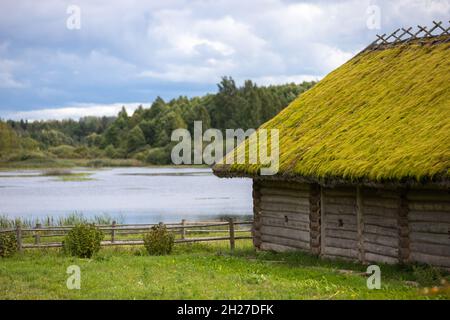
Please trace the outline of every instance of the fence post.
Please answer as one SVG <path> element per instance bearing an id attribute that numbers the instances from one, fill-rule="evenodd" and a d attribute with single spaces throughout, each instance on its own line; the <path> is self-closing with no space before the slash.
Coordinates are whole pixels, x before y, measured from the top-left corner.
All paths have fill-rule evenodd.
<path id="1" fill-rule="evenodd" d="M 16 229 L 16 233 L 17 245 L 19 252 L 21 252 L 23 251 L 22 242 L 22 230 L 20 224 L 17 224 Z"/>
<path id="2" fill-rule="evenodd" d="M 234 222 L 235 224 L 234 218 L 230 218 L 229 221 L 229 231 L 230 239 L 229 237 L 230 244 L 230 248 L 232 252 L 234 251 L 235 247 L 235 233 Z"/>
<path id="3" fill-rule="evenodd" d="M 40 231 L 35 231 L 35 236 L 34 234 L 35 240 L 35 245 L 40 245 Z M 36 223 L 36 224 L 35 228 L 37 229 L 41 229 L 42 227 L 41 223 Z"/>
<path id="4" fill-rule="evenodd" d="M 114 243 L 115 241 L 115 233 L 116 221 L 114 221 L 112 222 L 111 239 L 111 243 Z"/>
<path id="5" fill-rule="evenodd" d="M 185 230 L 186 220 L 184 219 L 182 219 L 181 224 L 182 225 L 181 232 L 181 238 L 183 241 L 186 237 L 186 228 Z"/>

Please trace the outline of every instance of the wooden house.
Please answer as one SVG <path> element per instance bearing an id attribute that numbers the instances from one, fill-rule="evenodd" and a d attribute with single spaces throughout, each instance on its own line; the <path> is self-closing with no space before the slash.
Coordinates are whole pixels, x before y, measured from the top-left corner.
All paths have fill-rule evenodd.
<path id="1" fill-rule="evenodd" d="M 253 199 L 254 215 L 253 240 L 256 247 L 263 250 L 300 250 L 331 258 L 341 258 L 366 262 L 403 263 L 418 262 L 450 269 L 450 32 L 439 24 L 420 35 L 404 29 L 402 33 L 396 32 L 393 37 L 382 37 L 342 66 L 330 73 L 314 87 L 299 97 L 275 117 L 260 128 L 267 129 L 279 129 L 279 172 L 272 176 L 260 175 L 261 164 L 215 164 L 214 173 L 221 177 L 247 177 L 253 179 Z M 248 155 L 248 140 L 236 148 L 228 157 L 243 147 Z"/>

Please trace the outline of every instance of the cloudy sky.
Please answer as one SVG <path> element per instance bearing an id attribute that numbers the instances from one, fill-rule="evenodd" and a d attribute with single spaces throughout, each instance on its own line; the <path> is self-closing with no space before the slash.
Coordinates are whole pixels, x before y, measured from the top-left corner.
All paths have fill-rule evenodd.
<path id="1" fill-rule="evenodd" d="M 230 75 L 240 83 L 245 79 L 251 79 L 261 85 L 319 79 L 350 58 L 374 40 L 376 34 L 388 33 L 399 27 L 431 24 L 433 20 L 442 20 L 449 24 L 450 0 L 399 0 L 395 1 L 357 0 L 326 1 L 262 0 L 165 0 L 152 1 L 130 0 L 119 1 L 81 0 L 1 0 L 0 5 L 0 117 L 38 119 L 77 117 L 88 114 L 97 115 L 115 114 L 123 103 L 131 109 L 141 103 L 147 106 L 158 95 L 166 99 L 182 95 L 193 96 L 215 91 L 221 76 Z"/>

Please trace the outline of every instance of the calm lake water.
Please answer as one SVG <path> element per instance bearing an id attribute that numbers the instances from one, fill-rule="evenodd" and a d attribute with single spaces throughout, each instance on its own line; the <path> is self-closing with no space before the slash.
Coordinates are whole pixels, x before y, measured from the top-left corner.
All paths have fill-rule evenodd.
<path id="1" fill-rule="evenodd" d="M 249 217 L 252 211 L 251 179 L 220 179 L 214 176 L 210 169 L 188 168 L 114 168 L 110 169 L 88 170 L 79 169 L 71 171 L 92 173 L 89 181 L 62 181 L 59 177 L 42 176 L 42 171 L 36 170 L 0 171 L 0 213 L 13 217 L 35 218 L 50 216 L 59 217 L 75 212 L 81 213 L 87 217 L 104 214 L 117 218 L 125 223 L 134 223 L 177 222 L 182 219 L 193 220 L 217 219 L 224 216 Z"/>

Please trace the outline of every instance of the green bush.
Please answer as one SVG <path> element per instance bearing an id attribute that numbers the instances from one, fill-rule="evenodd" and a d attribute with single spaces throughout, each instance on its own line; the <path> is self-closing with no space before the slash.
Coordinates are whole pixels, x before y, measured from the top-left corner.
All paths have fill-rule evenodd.
<path id="1" fill-rule="evenodd" d="M 45 153 L 38 151 L 18 151 L 20 152 L 10 153 L 6 158 L 6 160 L 10 162 L 16 161 L 37 160 L 45 160 L 49 158 Z"/>
<path id="2" fill-rule="evenodd" d="M 148 233 L 144 235 L 144 245 L 150 255 L 161 255 L 170 254 L 172 251 L 174 243 L 174 235 L 168 231 L 165 225 L 160 224 L 152 227 Z"/>
<path id="3" fill-rule="evenodd" d="M 63 249 L 66 254 L 83 258 L 90 258 L 95 253 L 99 251 L 102 239 L 103 239 L 104 235 L 94 224 L 81 223 L 72 228 L 69 232 L 65 237 L 63 243 Z"/>
<path id="4" fill-rule="evenodd" d="M 0 233 L 0 257 L 6 257 L 10 256 L 16 252 L 17 252 L 17 243 L 16 236 L 12 233 Z"/>
<path id="5" fill-rule="evenodd" d="M 171 160 L 170 155 L 170 151 L 164 148 L 154 148 L 150 150 L 149 150 L 147 154 L 147 158 L 146 161 L 150 164 L 156 165 L 160 165 L 169 164 Z"/>
<path id="6" fill-rule="evenodd" d="M 76 148 L 72 146 L 68 145 L 58 145 L 60 146 L 51 147 L 48 149 L 51 153 L 59 158 L 68 159 L 80 158 L 80 155 L 76 152 Z"/>

